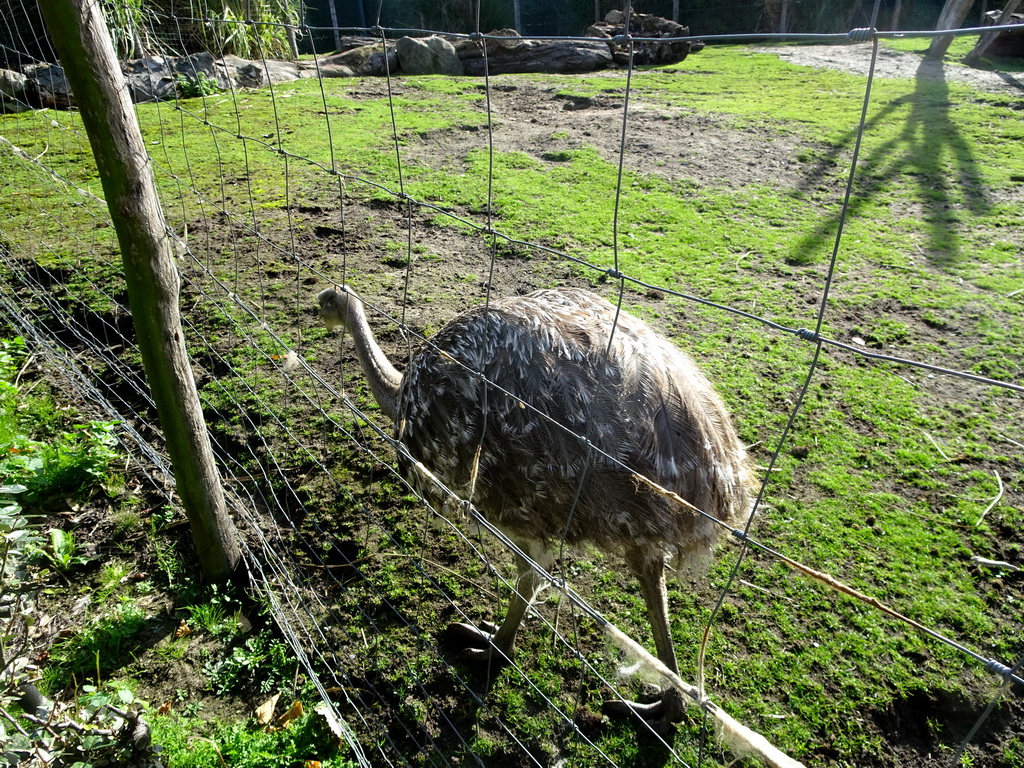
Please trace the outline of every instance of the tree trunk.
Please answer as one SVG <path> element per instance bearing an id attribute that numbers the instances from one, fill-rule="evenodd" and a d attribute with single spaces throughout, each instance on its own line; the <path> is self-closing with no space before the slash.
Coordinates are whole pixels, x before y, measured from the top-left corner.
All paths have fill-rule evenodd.
<path id="1" fill-rule="evenodd" d="M 936 27 L 937 31 L 957 28 L 962 25 L 975 0 L 947 0 L 941 13 Z M 940 36 L 933 38 L 926 55 L 930 58 L 940 60 L 944 57 L 952 40 L 952 36 Z"/>
<path id="2" fill-rule="evenodd" d="M 337 0 L 331 0 L 327 3 L 330 14 L 334 38 L 334 48 L 335 52 L 340 51 L 341 47 L 341 42 L 337 11 Z"/>
<path id="3" fill-rule="evenodd" d="M 978 41 L 974 48 L 967 54 L 963 60 L 964 63 L 972 66 L 980 60 L 988 48 L 998 36 L 999 32 L 985 32 L 980 36 Z M 997 26 L 1011 23 L 1012 15 L 1016 12 L 1021 0 L 1006 0 L 1001 14 L 996 23 Z"/>
<path id="4" fill-rule="evenodd" d="M 178 298 L 179 275 L 174 260 L 174 249 L 159 202 L 148 155 L 123 76 L 111 46 L 109 34 L 97 0 L 40 0 L 39 5 L 74 95 L 94 153 L 105 196 L 120 245 L 130 307 L 147 379 L 155 402 L 172 463 L 178 492 L 189 520 L 204 577 L 220 581 L 232 575 L 241 560 L 234 527 L 226 511 L 220 477 L 213 456 L 181 328 Z"/>

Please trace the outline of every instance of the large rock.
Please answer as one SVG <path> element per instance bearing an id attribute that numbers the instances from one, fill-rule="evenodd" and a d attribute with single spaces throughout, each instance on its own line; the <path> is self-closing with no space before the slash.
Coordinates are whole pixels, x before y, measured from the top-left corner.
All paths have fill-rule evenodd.
<path id="1" fill-rule="evenodd" d="M 225 56 L 214 63 L 218 76 L 218 80 L 229 79 L 238 87 L 249 88 L 257 88 L 280 83 L 291 82 L 307 75 L 302 67 L 295 62 L 275 60 L 250 61 L 233 56 Z"/>
<path id="2" fill-rule="evenodd" d="M 268 85 L 292 81 L 307 75 L 297 63 L 283 61 L 252 61 L 229 55 L 217 60 L 209 52 L 180 57 L 149 56 L 127 62 L 123 68 L 134 101 L 139 102 L 158 100 L 204 92 L 204 83 L 211 83 L 221 90 L 264 87 Z"/>
<path id="3" fill-rule="evenodd" d="M 1017 29 L 1007 30 L 999 33 L 984 52 L 988 55 L 997 57 L 1016 58 L 1024 57 L 1024 27 Z M 997 24 L 1002 15 L 1002 11 L 996 10 L 987 12 L 985 23 L 989 25 Z M 1014 12 L 1006 23 L 1015 25 L 1024 24 L 1024 14 Z"/>
<path id="4" fill-rule="evenodd" d="M 531 73 L 582 73 L 604 68 L 612 64 L 612 53 L 607 43 L 598 41 L 592 43 L 584 41 L 547 41 L 525 40 L 513 34 L 502 40 L 487 39 L 487 69 L 490 74 Z M 483 48 L 476 41 L 462 41 L 456 48 L 466 75 L 484 75 Z"/>
<path id="5" fill-rule="evenodd" d="M 393 74 L 398 70 L 398 59 L 393 45 L 388 45 L 386 50 L 383 43 L 362 46 L 318 60 L 319 66 L 324 76 L 382 76 L 389 72 Z"/>
<path id="6" fill-rule="evenodd" d="M 45 63 L 36 63 L 24 67 L 23 72 L 27 79 L 26 92 L 29 96 L 31 101 L 44 108 L 68 109 L 73 103 L 73 98 L 63 68 L 58 65 Z"/>
<path id="7" fill-rule="evenodd" d="M 412 75 L 425 75 L 436 74 L 454 76 L 462 75 L 464 70 L 454 46 L 444 38 L 434 36 L 426 38 L 403 37 L 397 41 L 396 52 L 399 65 L 403 74 Z"/>
<path id="8" fill-rule="evenodd" d="M 24 74 L 12 70 L 0 69 L 0 114 L 8 114 L 25 111 L 33 108 L 29 102 L 28 85 L 28 79 Z"/>

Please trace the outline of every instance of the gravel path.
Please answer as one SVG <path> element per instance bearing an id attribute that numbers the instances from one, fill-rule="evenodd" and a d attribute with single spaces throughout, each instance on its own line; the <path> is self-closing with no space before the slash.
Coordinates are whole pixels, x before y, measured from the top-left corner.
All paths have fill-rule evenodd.
<path id="1" fill-rule="evenodd" d="M 998 93 L 1024 95 L 1024 74 L 979 70 L 949 61 L 940 62 L 925 58 L 918 54 L 880 47 L 875 72 L 876 77 L 891 78 L 915 78 L 942 79 L 964 83 L 980 90 Z M 762 48 L 758 50 L 776 54 L 782 59 L 798 65 L 838 69 L 847 72 L 868 74 L 872 47 L 868 44 L 851 45 L 797 46 Z"/>

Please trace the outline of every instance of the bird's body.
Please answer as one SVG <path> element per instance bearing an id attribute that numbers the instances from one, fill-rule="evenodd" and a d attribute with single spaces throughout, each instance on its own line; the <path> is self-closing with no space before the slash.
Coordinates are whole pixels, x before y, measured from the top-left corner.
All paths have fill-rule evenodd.
<path id="1" fill-rule="evenodd" d="M 460 314 L 414 353 L 403 376 L 392 368 L 372 341 L 361 303 L 350 293 L 328 289 L 320 294 L 321 313 L 329 326 L 343 324 L 352 331 L 361 361 L 382 409 L 394 420 L 396 438 L 447 487 L 471 502 L 545 568 L 553 565 L 552 551 L 562 544 L 587 544 L 622 556 L 641 584 L 661 661 L 677 670 L 668 627 L 664 575 L 665 558 L 698 572 L 708 560 L 723 527 L 640 483 L 633 473 L 646 477 L 731 527 L 750 510 L 746 457 L 720 397 L 689 357 L 642 322 L 588 291 L 557 289 L 497 300 Z M 502 627 L 486 639 L 509 655 L 523 614 L 542 584 L 531 567 L 521 561 L 517 596 Z M 407 466 L 404 473 L 426 492 L 436 494 Z"/>
<path id="2" fill-rule="evenodd" d="M 644 475 L 728 524 L 743 513 L 744 453 L 728 423 L 728 413 L 707 380 L 683 352 L 630 315 L 587 291 L 562 289 L 499 300 L 459 315 L 414 354 L 401 386 L 395 432 L 412 454 L 465 499 L 474 485 L 473 501 L 485 515 L 515 538 L 591 545 L 617 554 L 639 547 L 686 562 L 710 550 L 719 526 L 636 483 L 633 472 Z"/>

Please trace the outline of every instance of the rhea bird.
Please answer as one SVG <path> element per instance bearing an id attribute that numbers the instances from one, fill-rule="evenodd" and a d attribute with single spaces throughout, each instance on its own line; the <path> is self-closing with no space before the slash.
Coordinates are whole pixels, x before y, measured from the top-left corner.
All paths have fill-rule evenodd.
<path id="1" fill-rule="evenodd" d="M 362 301 L 349 288 L 327 288 L 318 295 L 320 314 L 329 330 L 342 325 L 353 337 L 355 352 L 381 411 L 393 421 L 395 438 L 451 491 L 472 502 L 487 520 L 506 533 L 533 561 L 550 573 L 558 547 L 588 545 L 621 557 L 640 584 L 659 660 L 674 673 L 679 673 L 670 631 L 666 587 L 666 567 L 700 576 L 724 527 L 733 527 L 751 510 L 747 456 L 720 396 L 689 356 L 643 322 L 589 291 L 564 288 L 499 299 L 459 314 L 411 355 L 404 375 L 386 358 L 371 331 Z M 518 630 L 532 601 L 547 583 L 525 558 L 519 557 L 517 584 L 502 625 L 456 625 L 469 655 L 511 659 Z M 681 716 L 682 702 L 676 693 L 650 706 L 628 703 L 628 708 L 661 729 Z M 707 514 L 698 514 L 636 479 L 635 474 L 648 478 Z M 409 459 L 400 457 L 401 472 L 419 489 L 425 485 Z"/>

